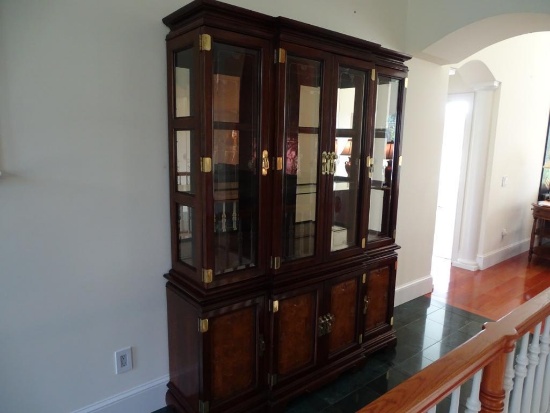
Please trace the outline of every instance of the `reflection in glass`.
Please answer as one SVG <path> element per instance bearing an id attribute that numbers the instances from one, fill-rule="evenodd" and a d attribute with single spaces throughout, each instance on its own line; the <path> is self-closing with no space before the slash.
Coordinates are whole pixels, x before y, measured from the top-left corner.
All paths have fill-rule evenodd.
<path id="1" fill-rule="evenodd" d="M 285 141 L 284 191 L 283 196 L 284 209 L 283 224 L 283 262 L 313 255 L 315 247 L 317 194 L 317 172 L 318 158 L 320 106 L 321 92 L 321 66 L 320 62 L 289 56 L 287 60 L 286 86 Z"/>
<path id="2" fill-rule="evenodd" d="M 331 251 L 340 250 L 357 245 L 359 186 L 359 174 L 361 145 L 362 139 L 363 107 L 366 73 L 361 71 L 340 67 L 337 100 L 336 123 L 336 136 L 334 150 L 337 156 L 336 165 L 333 181 L 332 196 L 333 213 L 331 237 Z"/>
<path id="3" fill-rule="evenodd" d="M 176 117 L 183 117 L 191 115 L 192 102 L 191 101 L 191 86 L 192 82 L 191 77 L 191 69 L 193 62 L 193 56 L 192 49 L 188 49 L 177 52 L 175 55 L 175 71 L 174 75 L 175 83 L 175 107 Z"/>
<path id="4" fill-rule="evenodd" d="M 396 128 L 399 87 L 399 80 L 379 75 L 378 80 L 375 122 L 375 131 L 373 151 L 374 164 L 372 172 L 369 217 L 369 242 L 384 237 L 393 237 L 389 232 L 389 225 L 390 213 L 389 208 L 390 202 L 394 161 L 394 147 L 396 140 Z"/>
<path id="5" fill-rule="evenodd" d="M 177 191 L 189 193 L 194 193 L 194 185 L 191 173 L 192 169 L 192 163 L 194 163 L 194 159 L 191 155 L 192 139 L 192 135 L 191 131 L 184 130 L 176 131 L 176 181 Z"/>
<path id="6" fill-rule="evenodd" d="M 178 205 L 178 257 L 180 261 L 195 268 L 195 260 L 193 236 L 193 208 L 182 205 Z"/>
<path id="7" fill-rule="evenodd" d="M 260 57 L 258 51 L 217 43 L 213 44 L 213 116 L 214 126 L 212 148 L 213 174 L 215 266 L 215 274 L 219 274 L 255 266 L 257 265 L 258 227 L 259 223 L 259 188 L 258 153 L 260 147 L 259 134 L 259 84 Z"/>

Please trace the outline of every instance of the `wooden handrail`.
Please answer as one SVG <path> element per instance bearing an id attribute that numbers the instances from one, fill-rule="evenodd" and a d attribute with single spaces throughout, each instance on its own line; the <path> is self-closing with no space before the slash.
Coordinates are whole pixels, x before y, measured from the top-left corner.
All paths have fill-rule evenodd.
<path id="1" fill-rule="evenodd" d="M 485 368 L 480 393 L 482 408 L 481 412 L 501 412 L 504 398 L 503 381 L 507 353 L 513 350 L 515 342 L 550 315 L 550 287 L 497 321 L 486 323 L 483 330 L 472 338 L 371 403 L 356 413 L 423 413 L 441 401 L 457 387 L 465 382 L 480 369 Z"/>

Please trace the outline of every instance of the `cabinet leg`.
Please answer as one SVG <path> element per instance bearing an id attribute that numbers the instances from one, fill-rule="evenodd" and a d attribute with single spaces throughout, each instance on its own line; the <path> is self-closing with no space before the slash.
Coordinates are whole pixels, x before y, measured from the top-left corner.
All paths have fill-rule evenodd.
<path id="1" fill-rule="evenodd" d="M 532 257 L 533 253 L 533 249 L 536 235 L 537 222 L 537 218 L 534 218 L 533 223 L 530 241 L 530 244 L 528 257 L 528 261 L 530 264 Z"/>

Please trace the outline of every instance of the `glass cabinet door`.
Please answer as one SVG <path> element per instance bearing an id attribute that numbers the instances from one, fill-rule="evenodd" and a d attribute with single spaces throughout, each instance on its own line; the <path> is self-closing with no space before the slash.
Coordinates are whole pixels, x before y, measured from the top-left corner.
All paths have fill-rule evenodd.
<path id="1" fill-rule="evenodd" d="M 213 248 L 209 248 L 207 259 L 213 266 L 214 279 L 217 275 L 243 270 L 258 268 L 259 260 L 260 206 L 260 179 L 268 173 L 268 155 L 261 140 L 261 120 L 262 68 L 262 48 L 239 44 L 238 40 L 230 44 L 214 40 L 212 44 L 211 59 L 212 72 L 210 77 L 212 92 L 212 139 L 207 144 L 207 151 L 212 153 L 212 202 L 206 202 L 213 208 L 212 213 L 211 231 Z"/>
<path id="2" fill-rule="evenodd" d="M 282 262 L 286 262 L 314 256 L 317 242 L 317 206 L 319 190 L 318 174 L 321 133 L 321 110 L 323 65 L 321 61 L 295 56 L 289 54 L 286 59 L 285 84 L 285 117 L 283 151 L 283 173 Z"/>
<path id="3" fill-rule="evenodd" d="M 381 75 L 377 79 L 376 108 L 374 123 L 374 135 L 370 167 L 371 183 L 368 234 L 368 242 L 373 242 L 384 239 L 393 238 L 391 199 L 394 193 L 393 189 L 394 169 L 398 167 L 394 150 L 399 143 L 398 130 L 398 110 L 400 103 L 400 84 L 403 80 Z"/>
<path id="4" fill-rule="evenodd" d="M 202 215 L 201 210 L 197 208 L 200 196 L 200 185 L 198 185 L 199 169 L 197 162 L 198 150 L 196 139 L 197 124 L 194 119 L 196 103 L 197 57 L 194 42 L 197 35 L 189 35 L 172 40 L 168 44 L 169 54 L 168 61 L 171 68 L 169 87 L 170 162 L 172 171 L 170 175 L 171 179 L 171 191 L 172 206 L 171 210 L 173 226 L 172 238 L 173 252 L 173 266 L 182 272 L 191 275 L 195 274 L 200 265 L 201 257 L 199 228 Z"/>
<path id="5" fill-rule="evenodd" d="M 338 72 L 338 80 L 336 98 L 336 105 L 335 128 L 333 152 L 329 152 L 327 156 L 328 162 L 327 172 L 332 178 L 329 203 L 332 207 L 330 230 L 330 251 L 332 252 L 360 245 L 359 239 L 360 219 L 360 185 L 361 155 L 364 131 L 365 94 L 366 88 L 367 71 L 340 66 Z"/>

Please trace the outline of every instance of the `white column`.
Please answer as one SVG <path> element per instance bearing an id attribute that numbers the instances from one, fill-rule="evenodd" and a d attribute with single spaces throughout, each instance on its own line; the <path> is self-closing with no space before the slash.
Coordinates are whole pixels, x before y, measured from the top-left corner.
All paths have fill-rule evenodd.
<path id="1" fill-rule="evenodd" d="M 523 395 L 521 411 L 528 413 L 530 412 L 533 398 L 535 373 L 539 362 L 540 347 L 539 344 L 541 328 L 542 324 L 540 322 L 535 328 L 535 329 L 531 345 L 529 347 L 528 357 L 529 363 L 527 377 L 524 386 L 524 393 Z"/>
<path id="2" fill-rule="evenodd" d="M 484 192 L 491 127 L 494 89 L 499 86 L 497 81 L 494 85 L 475 92 L 471 134 L 468 159 L 465 190 L 463 204 L 458 253 L 452 265 L 473 271 L 480 269 L 476 258 L 478 254 Z"/>
<path id="3" fill-rule="evenodd" d="M 508 413 L 509 409 L 510 396 L 510 392 L 512 391 L 514 383 L 513 381 L 514 377 L 514 360 L 515 344 L 514 349 L 508 354 L 507 359 L 507 363 L 505 371 L 505 377 L 503 386 L 505 391 L 505 397 L 503 413 Z"/>
<path id="4" fill-rule="evenodd" d="M 545 360 L 545 366 L 542 366 L 542 361 L 539 368 L 543 377 L 540 381 L 543 381 L 541 399 L 541 403 L 539 411 L 543 413 L 549 411 L 550 397 L 550 361 L 548 361 L 548 354 L 550 350 L 550 317 L 547 317 L 545 323 L 545 327 L 543 335 L 541 339 L 542 346 L 541 353 Z M 537 374 L 537 381 L 538 379 L 538 372 Z"/>
<path id="5" fill-rule="evenodd" d="M 461 387 L 459 386 L 453 391 L 449 411 L 449 413 L 458 413 L 459 411 L 460 395 Z"/>
<path id="6" fill-rule="evenodd" d="M 478 413 L 481 409 L 481 403 L 479 399 L 479 395 L 480 391 L 481 381 L 483 370 L 479 370 L 473 377 L 472 387 L 470 396 L 467 398 L 466 407 L 465 413 Z"/>
<path id="7" fill-rule="evenodd" d="M 514 387 L 512 392 L 509 413 L 527 413 L 520 410 L 523 391 L 524 380 L 527 375 L 527 370 L 528 360 L 527 355 L 529 340 L 529 332 L 522 337 L 520 348 L 520 352 L 516 359 Z"/>

